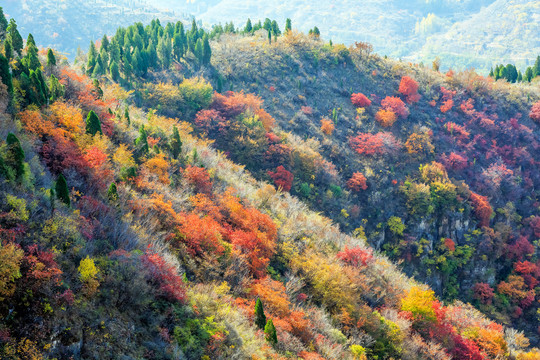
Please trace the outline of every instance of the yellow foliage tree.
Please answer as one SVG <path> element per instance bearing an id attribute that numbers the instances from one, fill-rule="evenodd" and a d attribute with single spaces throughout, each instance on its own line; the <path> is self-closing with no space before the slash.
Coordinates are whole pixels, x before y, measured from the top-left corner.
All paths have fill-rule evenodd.
<path id="1" fill-rule="evenodd" d="M 434 292 L 431 290 L 424 290 L 417 286 L 413 286 L 401 301 L 401 310 L 403 311 L 410 312 L 413 319 L 415 320 L 432 321 L 436 321 L 436 316 L 433 304 L 436 300 Z"/>
<path id="2" fill-rule="evenodd" d="M 21 277 L 20 268 L 20 263 L 23 257 L 24 252 L 14 244 L 9 243 L 3 247 L 0 242 L 0 301 L 2 301 L 13 294 L 15 290 L 14 281 Z"/>

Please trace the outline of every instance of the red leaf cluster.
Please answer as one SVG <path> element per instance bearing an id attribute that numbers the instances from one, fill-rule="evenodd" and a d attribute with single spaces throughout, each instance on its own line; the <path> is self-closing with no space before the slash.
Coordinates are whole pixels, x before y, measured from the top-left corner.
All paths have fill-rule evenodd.
<path id="1" fill-rule="evenodd" d="M 351 101 L 354 106 L 356 107 L 360 107 L 365 108 L 371 106 L 371 100 L 361 93 L 353 93 L 351 97 Z"/>
<path id="2" fill-rule="evenodd" d="M 418 89 L 419 85 L 415 80 L 408 76 L 404 76 L 401 80 L 400 85 L 398 90 L 402 95 L 406 96 L 407 101 L 409 104 L 420 101 L 420 96 L 418 93 Z"/>
<path id="3" fill-rule="evenodd" d="M 380 102 L 384 110 L 390 110 L 400 117 L 405 118 L 409 115 L 409 111 L 405 103 L 398 97 L 392 97 L 388 96 Z"/>
<path id="4" fill-rule="evenodd" d="M 352 176 L 348 181 L 347 183 L 347 187 L 353 191 L 358 192 L 361 190 L 366 190 L 367 188 L 366 178 L 363 174 L 359 172 L 355 172 Z"/>
<path id="5" fill-rule="evenodd" d="M 294 177 L 292 173 L 287 170 L 281 165 L 276 168 L 276 171 L 272 172 L 273 171 L 268 171 L 269 176 L 273 179 L 274 183 L 278 188 L 282 188 L 285 191 L 290 191 Z"/>

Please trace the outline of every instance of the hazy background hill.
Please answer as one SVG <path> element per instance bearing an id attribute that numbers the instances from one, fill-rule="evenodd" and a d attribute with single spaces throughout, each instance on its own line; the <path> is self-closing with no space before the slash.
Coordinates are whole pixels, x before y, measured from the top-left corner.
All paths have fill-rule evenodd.
<path id="1" fill-rule="evenodd" d="M 540 50 L 540 41 L 535 34 L 540 34 L 540 2 L 527 0 L 414 0 L 405 2 L 396 0 L 368 0 L 360 2 L 351 0 L 319 2 L 315 4 L 307 0 L 292 0 L 285 3 L 275 0 L 262 2 L 254 0 L 239 1 L 235 0 L 185 1 L 163 0 L 150 1 L 144 0 L 96 0 L 84 2 L 69 0 L 9 0 L 2 5 L 6 13 L 18 19 L 23 37 L 30 31 L 41 39 L 41 44 L 55 47 L 73 58 L 78 46 L 86 47 L 90 39 L 99 39 L 106 31 L 109 35 L 119 26 L 123 26 L 139 21 L 146 23 L 157 16 L 161 21 L 174 20 L 188 21 L 193 16 L 201 20 L 205 26 L 233 21 L 236 26 L 243 26 L 248 17 L 254 21 L 268 17 L 279 21 L 282 28 L 287 17 L 293 20 L 293 26 L 305 32 L 314 26 L 319 27 L 324 38 L 349 44 L 359 41 L 371 42 L 379 54 L 417 62 L 431 63 L 437 55 L 442 59 L 442 68 L 462 69 L 472 67 L 486 74 L 494 63 L 513 63 L 522 69 L 533 64 Z"/>

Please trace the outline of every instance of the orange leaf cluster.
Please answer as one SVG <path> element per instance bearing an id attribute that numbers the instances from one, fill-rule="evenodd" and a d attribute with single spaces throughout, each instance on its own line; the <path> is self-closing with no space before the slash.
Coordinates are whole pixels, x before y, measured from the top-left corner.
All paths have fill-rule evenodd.
<path id="1" fill-rule="evenodd" d="M 382 104 L 383 109 L 392 111 L 397 115 L 402 118 L 406 118 L 409 114 L 409 111 L 405 103 L 398 97 L 393 97 L 387 96 L 386 98 L 381 101 L 381 106 Z"/>
<path id="2" fill-rule="evenodd" d="M 391 110 L 380 109 L 377 113 L 376 115 L 376 119 L 381 126 L 386 127 L 390 127 L 394 124 L 397 119 L 397 117 L 395 113 Z"/>
<path id="3" fill-rule="evenodd" d="M 321 120 L 321 131 L 325 134 L 330 136 L 333 132 L 335 128 L 335 126 L 333 122 L 330 119 L 324 118 L 322 119 Z"/>
<path id="4" fill-rule="evenodd" d="M 398 90 L 402 95 L 406 96 L 407 101 L 409 104 L 420 101 L 420 96 L 418 93 L 418 89 L 419 85 L 415 80 L 408 76 L 404 76 L 401 80 L 400 85 Z"/>
<path id="5" fill-rule="evenodd" d="M 366 177 L 361 173 L 359 172 L 355 172 L 352 176 L 347 182 L 347 187 L 353 191 L 358 192 L 361 190 L 366 190 L 368 186 L 367 185 L 366 181 L 367 181 Z"/>
<path id="6" fill-rule="evenodd" d="M 479 219 L 480 226 L 486 227 L 489 226 L 489 222 L 491 215 L 493 211 L 486 196 L 482 196 L 471 191 L 471 199 L 476 217 Z"/>

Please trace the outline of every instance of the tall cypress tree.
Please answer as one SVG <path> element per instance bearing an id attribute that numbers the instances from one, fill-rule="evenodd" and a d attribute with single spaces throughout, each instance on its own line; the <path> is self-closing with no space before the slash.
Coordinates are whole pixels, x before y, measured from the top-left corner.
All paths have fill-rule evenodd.
<path id="1" fill-rule="evenodd" d="M 6 31 L 7 31 L 8 23 L 5 17 L 2 6 L 1 8 L 0 6 L 0 39 L 1 39 L 6 36 L 5 35 Z"/>
<path id="2" fill-rule="evenodd" d="M 173 158 L 177 159 L 181 152 L 182 148 L 182 142 L 177 128 L 176 125 L 173 129 L 173 134 L 172 138 L 170 142 L 171 151 L 173 156 Z"/>
<path id="3" fill-rule="evenodd" d="M 7 59 L 9 60 L 12 58 L 13 52 L 12 46 L 10 41 L 6 40 L 4 42 L 4 52 Z"/>
<path id="4" fill-rule="evenodd" d="M 12 81 L 12 77 L 10 71 L 9 64 L 9 60 L 1 54 L 0 55 L 0 74 L 1 80 L 7 87 L 8 93 L 12 94 L 13 88 Z"/>
<path id="5" fill-rule="evenodd" d="M 251 20 L 250 19 L 249 17 L 248 19 L 245 26 L 244 31 L 246 33 L 251 33 L 253 29 Z"/>
<path id="6" fill-rule="evenodd" d="M 207 65 L 210 64 L 212 52 L 211 51 L 211 47 L 210 47 L 208 35 L 205 34 L 203 40 L 202 56 L 202 60 L 203 64 Z"/>
<path id="7" fill-rule="evenodd" d="M 47 54 L 47 66 L 50 67 L 56 66 L 56 58 L 53 51 L 49 47 Z"/>
<path id="8" fill-rule="evenodd" d="M 195 56 L 201 65 L 203 62 L 203 44 L 201 39 L 198 39 L 195 45 L 194 52 L 194 53 Z"/>
<path id="9" fill-rule="evenodd" d="M 255 306 L 255 324 L 262 330 L 264 330 L 267 322 L 263 307 L 263 305 L 260 299 L 261 298 L 257 298 Z"/>
<path id="10" fill-rule="evenodd" d="M 22 53 L 23 45 L 23 40 L 19 32 L 18 31 L 16 23 L 14 19 L 12 18 L 9 23 L 8 27 L 7 28 L 8 40 L 9 40 L 14 51 L 18 53 L 19 55 Z"/>
<path id="11" fill-rule="evenodd" d="M 41 64 L 39 60 L 38 54 L 38 50 L 33 39 L 30 34 L 27 41 L 27 52 L 25 56 L 22 61 L 28 70 L 36 70 L 39 68 L 41 68 Z"/>
<path id="12" fill-rule="evenodd" d="M 24 177 L 25 171 L 25 166 L 24 162 L 25 156 L 24 150 L 23 150 L 19 140 L 14 134 L 10 132 L 7 136 L 6 140 L 8 147 L 8 155 L 6 163 L 8 165 L 14 170 L 15 176 L 16 181 L 20 183 Z"/>
<path id="13" fill-rule="evenodd" d="M 173 38 L 173 51 L 175 59 L 178 61 L 183 57 L 184 53 L 184 45 L 182 37 L 179 33 L 176 33 Z"/>
<path id="14" fill-rule="evenodd" d="M 94 136 L 97 132 L 102 133 L 102 131 L 100 121 L 97 115 L 92 109 L 88 114 L 86 122 L 86 133 L 90 134 L 90 135 Z"/>
<path id="15" fill-rule="evenodd" d="M 56 195 L 58 199 L 68 206 L 70 206 L 70 202 L 69 191 L 65 177 L 61 174 L 60 174 L 57 179 L 56 183 L 55 188 Z"/>
<path id="16" fill-rule="evenodd" d="M 50 101 L 52 102 L 61 97 L 64 95 L 64 87 L 59 81 L 53 73 L 50 77 L 49 83 L 50 93 Z"/>
<path id="17" fill-rule="evenodd" d="M 113 81 L 118 81 L 120 78 L 119 68 L 117 63 L 115 62 L 117 61 L 112 61 L 110 67 L 110 71 L 111 77 Z"/>
<path id="18" fill-rule="evenodd" d="M 143 154 L 147 154 L 149 152 L 149 148 L 147 138 L 147 133 L 143 125 L 142 124 L 139 130 L 139 136 L 135 141 L 135 145 L 139 146 L 139 148 Z"/>
<path id="19" fill-rule="evenodd" d="M 533 77 L 533 71 L 532 67 L 528 67 L 525 72 L 524 78 L 527 82 L 531 82 L 531 81 Z"/>
<path id="20" fill-rule="evenodd" d="M 88 53 L 88 60 L 86 70 L 87 75 L 92 75 L 95 65 L 96 67 L 97 57 L 97 51 L 95 45 L 93 41 L 90 41 L 90 45 Z"/>
<path id="21" fill-rule="evenodd" d="M 291 20 L 292 19 L 288 18 L 286 20 L 285 30 L 284 32 L 285 34 L 292 30 L 292 25 Z"/>
<path id="22" fill-rule="evenodd" d="M 265 336 L 267 341 L 274 345 L 278 342 L 276 330 L 274 325 L 272 319 L 269 319 L 265 326 L 264 330 Z"/>
<path id="23" fill-rule="evenodd" d="M 538 76 L 540 76 L 540 55 L 539 55 L 536 60 L 534 65 L 532 69 L 533 73 L 532 79 Z"/>

